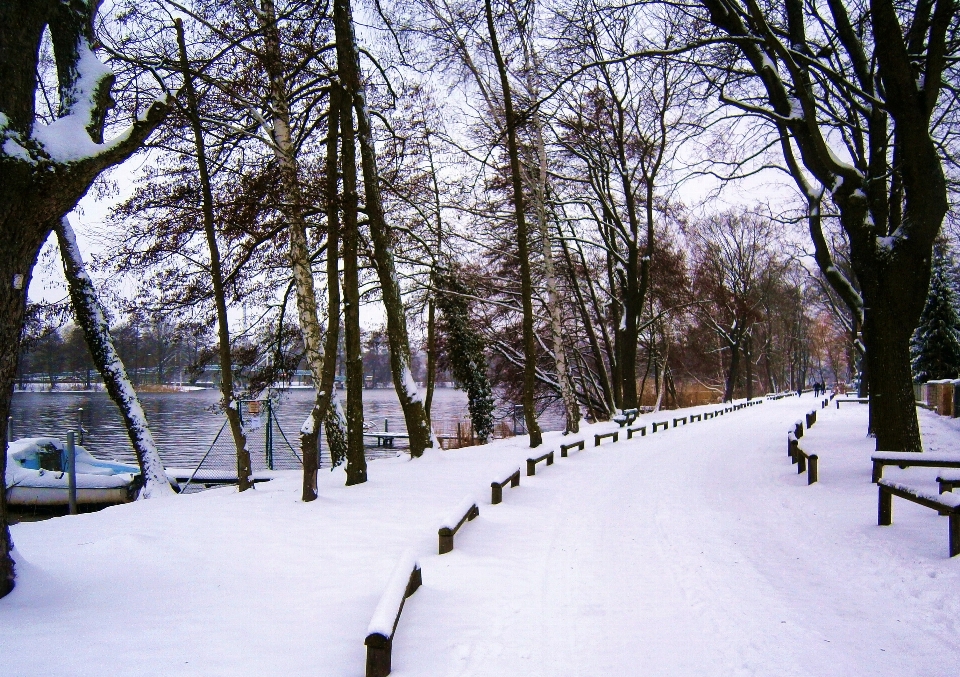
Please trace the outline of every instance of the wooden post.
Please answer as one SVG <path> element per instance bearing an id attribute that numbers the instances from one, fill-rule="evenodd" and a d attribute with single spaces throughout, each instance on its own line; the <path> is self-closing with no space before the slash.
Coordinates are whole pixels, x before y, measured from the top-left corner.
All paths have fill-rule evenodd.
<path id="1" fill-rule="evenodd" d="M 502 502 L 502 486 L 497 482 L 491 482 L 491 504 L 497 505 Z"/>
<path id="2" fill-rule="evenodd" d="M 511 487 L 515 487 L 519 486 L 520 482 L 520 476 L 519 469 L 510 477 L 510 483 Z"/>
<path id="3" fill-rule="evenodd" d="M 801 474 L 806 471 L 806 456 L 802 453 L 797 453 L 796 458 L 798 468 L 797 473 Z"/>
<path id="4" fill-rule="evenodd" d="M 809 456 L 808 481 L 808 485 L 812 484 L 818 481 L 818 457 L 815 453 L 814 455 Z"/>
<path id="5" fill-rule="evenodd" d="M 391 671 L 392 639 L 379 634 L 372 634 L 367 636 L 365 643 L 367 648 L 366 657 L 366 677 L 387 677 Z"/>
<path id="6" fill-rule="evenodd" d="M 957 556 L 960 552 L 960 515 L 954 513 L 949 515 L 949 541 L 950 557 Z"/>
<path id="7" fill-rule="evenodd" d="M 878 524 L 882 526 L 892 525 L 892 494 L 883 485 L 879 485 L 879 507 Z"/>
<path id="8" fill-rule="evenodd" d="M 534 476 L 536 471 L 535 469 L 536 465 L 536 461 L 533 459 L 527 459 L 526 464 L 526 472 L 527 476 Z"/>
<path id="9" fill-rule="evenodd" d="M 452 530 L 446 527 L 442 527 L 438 532 L 439 540 L 439 554 L 445 554 L 452 551 L 454 547 L 454 536 Z"/>
<path id="10" fill-rule="evenodd" d="M 76 453 L 73 430 L 67 433 L 67 450 L 68 493 L 69 515 L 77 515 L 77 498 L 76 475 Z"/>

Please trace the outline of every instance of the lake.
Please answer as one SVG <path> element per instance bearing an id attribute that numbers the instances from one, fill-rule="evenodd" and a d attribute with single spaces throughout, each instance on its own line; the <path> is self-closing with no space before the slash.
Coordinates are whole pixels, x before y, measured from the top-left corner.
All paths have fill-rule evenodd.
<path id="1" fill-rule="evenodd" d="M 84 447 L 99 458 L 127 462 L 136 462 L 118 410 L 105 392 L 15 392 L 11 408 L 13 438 L 48 436 L 65 439 L 67 431 L 78 429 L 78 409 L 83 408 Z M 169 467 L 191 468 L 196 466 L 210 447 L 226 418 L 216 409 L 221 395 L 214 388 L 196 391 L 164 393 L 142 392 L 139 396 L 164 463 Z M 279 390 L 274 410 L 277 426 L 272 428 L 272 448 L 286 450 L 284 436 L 298 452 L 298 432 L 314 401 L 314 391 L 310 389 Z M 400 433 L 407 431 L 394 388 L 363 390 L 365 422 L 373 429 Z M 434 427 L 438 434 L 456 434 L 456 420 L 469 421 L 466 393 L 452 388 L 439 388 L 435 390 L 432 408 Z M 264 429 L 250 434 L 251 454 L 264 447 Z M 371 458 L 396 454 L 395 450 L 369 447 L 366 454 Z M 546 415 L 541 422 L 545 429 L 554 429 L 563 423 L 554 416 Z M 218 449 L 232 445 L 228 429 L 220 438 Z M 325 452 L 325 441 L 321 439 L 321 465 L 329 465 L 329 458 Z"/>

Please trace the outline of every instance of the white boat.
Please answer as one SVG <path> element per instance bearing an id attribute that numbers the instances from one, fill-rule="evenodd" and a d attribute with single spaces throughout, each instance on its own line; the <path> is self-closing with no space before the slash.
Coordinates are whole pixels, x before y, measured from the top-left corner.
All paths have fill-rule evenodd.
<path id="1" fill-rule="evenodd" d="M 13 506 L 64 506 L 69 504 L 69 482 L 65 444 L 53 437 L 22 438 L 8 445 L 5 486 L 7 504 Z M 135 500 L 142 484 L 139 467 L 96 459 L 81 446 L 75 446 L 76 488 L 77 504 L 119 504 Z"/>

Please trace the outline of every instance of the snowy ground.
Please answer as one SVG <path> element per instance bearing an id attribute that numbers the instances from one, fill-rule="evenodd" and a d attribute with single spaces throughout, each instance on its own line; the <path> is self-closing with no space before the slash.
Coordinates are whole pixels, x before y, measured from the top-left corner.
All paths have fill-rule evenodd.
<path id="1" fill-rule="evenodd" d="M 391 459 L 372 462 L 368 484 L 345 489 L 341 471 L 321 474 L 321 499 L 301 504 L 297 475 L 240 494 L 224 489 L 12 527 L 20 564 L 18 588 L 0 603 L 0 665 L 4 675 L 279 675 L 361 676 L 364 668 L 363 636 L 397 558 L 408 547 L 420 556 L 424 586 L 407 601 L 395 640 L 393 666 L 396 677 L 463 675 L 531 676 L 542 675 L 955 675 L 960 654 L 960 558 L 947 558 L 947 523 L 933 511 L 895 499 L 893 526 L 877 527 L 877 488 L 869 482 L 871 441 L 864 436 L 866 407 L 852 404 L 823 410 L 800 446 L 820 455 L 820 482 L 809 487 L 786 456 L 786 430 L 818 401 L 809 395 L 757 405 L 716 419 L 594 449 L 591 435 L 616 425 L 586 426 L 587 447 L 505 490 L 503 505 L 489 505 L 489 482 L 506 476 L 530 454 L 519 438 L 484 447 L 429 453 L 422 460 Z M 436 556 L 436 527 L 468 492 L 478 497 L 481 516 L 464 526 L 450 555 Z M 920 412 L 929 451 L 960 451 L 958 423 Z M 934 469 L 888 470 L 884 474 L 936 490 Z M 547 434 L 545 449 L 558 449 L 559 434 Z M 680 414 L 644 415 L 648 423 Z"/>

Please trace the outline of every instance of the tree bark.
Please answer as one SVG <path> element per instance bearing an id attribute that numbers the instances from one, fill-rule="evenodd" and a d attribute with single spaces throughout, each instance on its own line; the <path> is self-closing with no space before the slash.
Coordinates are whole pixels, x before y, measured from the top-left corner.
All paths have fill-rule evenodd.
<path id="1" fill-rule="evenodd" d="M 292 140 L 288 93 L 283 72 L 283 61 L 276 10 L 273 0 L 261 0 L 261 11 L 258 15 L 264 35 L 263 63 L 269 79 L 272 120 L 271 132 L 274 156 L 278 163 L 284 198 L 281 208 L 288 222 L 291 267 L 296 289 L 298 317 L 304 344 L 306 358 L 317 395 L 314 407 L 302 426 L 300 436 L 301 454 L 304 460 L 304 500 L 312 500 L 317 494 L 309 489 L 316 484 L 314 464 L 307 461 L 307 457 L 316 457 L 321 423 L 325 418 L 330 426 L 337 426 L 336 409 L 327 406 L 325 411 L 321 408 L 325 400 L 334 396 L 324 390 L 324 356 L 323 333 L 319 323 L 314 282 L 309 249 L 303 199 L 296 148 Z M 340 443 L 339 435 L 327 435 L 329 445 Z M 331 448 L 331 456 L 341 451 Z"/>
<path id="2" fill-rule="evenodd" d="M 0 275 L 0 381 L 0 420 L 7 420 L 18 361 L 28 286 L 37 257 L 55 222 L 73 209 L 101 171 L 122 162 L 138 150 L 170 111 L 167 98 L 155 101 L 126 131 L 108 143 L 103 143 L 103 120 L 112 102 L 110 95 L 114 77 L 105 67 L 82 87 L 78 87 L 81 61 L 87 67 L 96 58 L 92 51 L 96 41 L 93 28 L 98 3 L 62 3 L 56 0 L 7 0 L 0 4 L 0 110 L 5 118 L 4 133 L 6 140 L 0 151 Z M 49 25 L 58 72 L 61 105 L 58 117 L 76 116 L 94 146 L 82 157 L 63 157 L 34 136 L 36 78 L 42 34 Z M 15 576 L 4 491 L 0 493 L 0 598 L 13 588 Z M 4 427 L 0 452 L 0 477 L 5 474 L 7 435 Z"/>
<path id="3" fill-rule="evenodd" d="M 140 498 L 152 498 L 172 495 L 173 491 L 167 478 L 146 418 L 138 398 L 114 345 L 106 318 L 91 279 L 87 272 L 71 226 L 67 217 L 63 217 L 56 227 L 61 256 L 77 323 L 82 329 L 92 358 L 110 396 L 119 409 L 141 471 L 143 486 L 140 492 Z"/>
<path id="4" fill-rule="evenodd" d="M 361 157 L 366 215 L 369 221 L 374 263 L 380 283 L 382 299 L 386 315 L 393 381 L 404 415 L 412 457 L 421 457 L 425 448 L 433 447 L 433 437 L 427 422 L 422 399 L 410 370 L 411 357 L 406 314 L 395 267 L 392 239 L 393 235 L 386 221 L 380 189 L 377 159 L 360 67 L 359 54 L 352 15 L 351 0 L 334 0 L 334 22 L 336 41 L 338 73 L 346 93 L 356 112 L 356 135 Z"/>
<path id="5" fill-rule="evenodd" d="M 227 418 L 236 450 L 238 484 L 240 492 L 253 488 L 252 466 L 246 437 L 239 408 L 241 404 L 235 397 L 233 379 L 230 336 L 221 260 L 214 223 L 213 198 L 202 127 L 199 115 L 197 98 L 187 57 L 182 20 L 175 19 L 181 69 L 188 102 L 186 111 L 191 123 L 197 154 L 198 171 L 202 190 L 202 205 L 203 225 L 210 258 L 210 270 L 216 308 L 219 346 L 218 353 L 221 376 L 220 386 L 221 394 L 221 405 Z"/>
<path id="6" fill-rule="evenodd" d="M 344 223 L 343 240 L 343 261 L 345 352 L 347 400 L 347 485 L 358 484 L 366 481 L 366 466 L 363 449 L 363 388 L 364 372 L 362 360 L 359 315 L 360 301 L 358 263 L 359 236 L 358 213 L 359 197 L 357 187 L 356 151 L 352 108 L 348 92 L 343 98 L 340 111 L 342 132 L 343 206 Z"/>
<path id="7" fill-rule="evenodd" d="M 488 32 L 499 75 L 503 98 L 506 131 L 517 232 L 518 255 L 521 281 L 522 325 L 524 356 L 523 401 L 525 421 L 532 448 L 542 445 L 542 433 L 536 418 L 535 399 L 536 373 L 536 347 L 533 323 L 532 284 L 529 255 L 528 230 L 526 222 L 517 134 L 518 119 L 513 108 L 511 89 L 506 66 L 501 51 L 495 27 L 491 0 L 485 0 L 485 9 Z"/>

